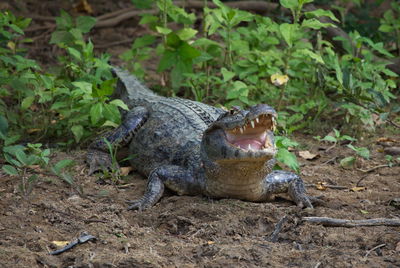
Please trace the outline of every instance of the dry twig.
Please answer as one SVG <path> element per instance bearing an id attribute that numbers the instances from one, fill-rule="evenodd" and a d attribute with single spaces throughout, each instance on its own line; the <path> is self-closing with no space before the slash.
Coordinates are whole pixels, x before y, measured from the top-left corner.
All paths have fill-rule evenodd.
<path id="1" fill-rule="evenodd" d="M 276 224 L 273 232 L 270 236 L 268 240 L 271 242 L 276 242 L 278 238 L 278 236 L 282 229 L 283 225 L 287 220 L 287 216 L 285 215 L 284 217 L 280 219 L 278 223 Z"/>
<path id="2" fill-rule="evenodd" d="M 387 164 L 383 164 L 385 165 L 379 165 L 366 170 L 365 170 L 358 168 L 356 169 L 358 170 L 365 173 L 368 173 L 380 168 L 387 167 L 391 167 Z"/>
<path id="3" fill-rule="evenodd" d="M 400 219 L 379 218 L 362 220 L 353 220 L 341 219 L 325 217 L 304 217 L 301 219 L 307 222 L 318 224 L 322 224 L 323 226 L 330 227 L 345 227 L 349 228 L 353 227 L 357 227 L 380 226 L 400 226 Z"/>
<path id="4" fill-rule="evenodd" d="M 379 248 L 386 246 L 386 244 L 381 244 L 377 246 L 376 246 L 371 249 L 367 251 L 364 257 L 366 257 L 373 251 Z"/>

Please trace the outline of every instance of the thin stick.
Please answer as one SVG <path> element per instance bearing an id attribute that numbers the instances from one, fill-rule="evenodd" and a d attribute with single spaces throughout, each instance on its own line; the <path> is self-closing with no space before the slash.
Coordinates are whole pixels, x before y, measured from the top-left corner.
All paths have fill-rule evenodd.
<path id="1" fill-rule="evenodd" d="M 324 187 L 332 189 L 343 190 L 349 189 L 349 187 L 337 185 L 322 184 L 321 187 Z M 309 187 L 316 187 L 317 189 L 317 185 L 315 184 L 307 184 L 304 186 Z"/>
<path id="2" fill-rule="evenodd" d="M 285 215 L 284 217 L 279 220 L 279 221 L 275 226 L 273 233 L 270 235 L 269 240 L 271 242 L 276 242 L 278 238 L 278 236 L 282 229 L 283 225 L 287 220 L 287 216 Z"/>
<path id="3" fill-rule="evenodd" d="M 318 224 L 322 224 L 323 226 L 332 227 L 349 227 L 347 228 L 356 227 L 379 226 L 400 226 L 400 219 L 379 218 L 362 220 L 354 220 L 340 219 L 325 217 L 303 217 L 302 219 L 307 222 Z"/>
<path id="4" fill-rule="evenodd" d="M 368 173 L 380 168 L 386 167 L 390 167 L 389 166 L 388 164 L 383 164 L 385 165 L 379 165 L 366 170 L 360 169 L 359 168 L 356 170 L 362 171 L 360 172 Z"/>
<path id="5" fill-rule="evenodd" d="M 336 156 L 322 163 L 323 164 L 327 164 L 331 162 L 333 162 L 339 157 Z"/>
<path id="6" fill-rule="evenodd" d="M 373 248 L 367 251 L 364 257 L 366 257 L 373 251 L 379 248 L 386 246 L 386 244 L 381 244 L 377 246 L 376 246 Z"/>

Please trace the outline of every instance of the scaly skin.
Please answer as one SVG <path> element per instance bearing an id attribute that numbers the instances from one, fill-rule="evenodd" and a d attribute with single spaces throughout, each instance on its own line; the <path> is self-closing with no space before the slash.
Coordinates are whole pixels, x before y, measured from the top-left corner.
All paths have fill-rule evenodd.
<path id="1" fill-rule="evenodd" d="M 127 113 L 121 126 L 95 141 L 90 145 L 87 158 L 90 167 L 89 174 L 97 170 L 111 167 L 111 161 L 104 138 L 117 147 L 128 145 L 133 156 L 130 160 L 131 164 L 141 173 L 149 177 L 146 192 L 142 198 L 130 202 L 129 209 L 145 209 L 155 204 L 162 196 L 165 186 L 181 195 L 196 195 L 201 194 L 217 198 L 234 198 L 251 201 L 268 201 L 274 194 L 288 193 L 296 204 L 302 207 L 312 207 L 310 199 L 306 194 L 302 179 L 293 173 L 282 171 L 272 171 L 276 150 L 273 134 L 276 116 L 274 109 L 264 104 L 255 105 L 246 110 L 235 109 L 228 112 L 224 110 L 186 99 L 160 97 L 146 88 L 134 77 L 122 70 L 113 69 L 119 80 L 115 94 L 124 101 L 131 110 Z"/>

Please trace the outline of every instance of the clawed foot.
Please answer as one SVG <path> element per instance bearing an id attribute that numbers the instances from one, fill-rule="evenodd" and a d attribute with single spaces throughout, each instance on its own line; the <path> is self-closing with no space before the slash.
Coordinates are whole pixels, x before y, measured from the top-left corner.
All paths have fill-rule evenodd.
<path id="1" fill-rule="evenodd" d="M 101 151 L 94 151 L 88 153 L 86 162 L 89 166 L 89 170 L 88 174 L 91 175 L 95 172 L 100 170 L 107 171 L 118 169 L 119 169 L 119 167 L 117 163 L 113 164 L 111 157 L 109 154 Z"/>
<path id="2" fill-rule="evenodd" d="M 133 200 L 127 201 L 128 205 L 129 203 L 128 210 L 136 210 L 141 211 L 146 209 L 152 206 L 149 204 L 142 199 L 137 199 L 139 200 Z"/>
<path id="3" fill-rule="evenodd" d="M 303 208 L 313 208 L 312 202 L 312 198 L 306 195 L 307 194 L 302 194 L 295 197 L 294 200 L 298 207 Z"/>

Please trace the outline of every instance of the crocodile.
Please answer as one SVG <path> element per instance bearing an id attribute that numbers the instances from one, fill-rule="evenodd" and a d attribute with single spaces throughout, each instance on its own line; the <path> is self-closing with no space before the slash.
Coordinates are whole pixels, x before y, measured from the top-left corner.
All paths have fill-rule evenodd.
<path id="1" fill-rule="evenodd" d="M 128 202 L 128 209 L 142 210 L 153 206 L 160 200 L 166 187 L 180 195 L 203 195 L 213 198 L 231 198 L 259 202 L 271 200 L 275 194 L 286 193 L 299 206 L 312 208 L 312 197 L 307 195 L 302 179 L 296 174 L 281 170 L 273 170 L 277 149 L 274 141 L 277 113 L 273 108 L 265 104 L 257 104 L 245 110 L 237 107 L 227 110 L 186 99 L 174 97 L 168 98 L 155 94 L 128 72 L 114 67 L 113 72 L 118 79 L 114 95 L 125 102 L 129 108 L 120 126 L 92 142 L 89 146 L 86 159 L 89 166 L 89 175 L 100 169 L 112 168 L 112 161 L 108 147 L 108 142 L 117 147 L 127 147 L 133 156 L 129 161 L 138 172 L 148 177 L 146 190 L 142 197 Z"/>

